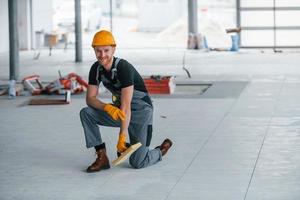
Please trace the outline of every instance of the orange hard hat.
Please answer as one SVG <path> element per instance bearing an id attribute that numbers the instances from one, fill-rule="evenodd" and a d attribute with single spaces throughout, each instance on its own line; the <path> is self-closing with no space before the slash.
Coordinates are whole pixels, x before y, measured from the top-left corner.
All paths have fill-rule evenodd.
<path id="1" fill-rule="evenodd" d="M 110 31 L 102 30 L 100 31 L 98 31 L 94 36 L 92 43 L 92 44 L 93 49 L 95 46 L 116 46 L 116 44 L 113 36 L 111 32 Z"/>

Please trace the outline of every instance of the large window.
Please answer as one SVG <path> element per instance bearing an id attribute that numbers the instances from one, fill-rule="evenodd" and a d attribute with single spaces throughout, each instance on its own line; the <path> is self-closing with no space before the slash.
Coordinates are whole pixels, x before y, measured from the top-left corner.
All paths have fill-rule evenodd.
<path id="1" fill-rule="evenodd" d="M 299 36 L 300 32 L 300 0 L 239 0 L 238 7 L 238 24 L 242 27 L 241 38 L 241 46 L 244 47 L 300 47 L 300 40 Z"/>

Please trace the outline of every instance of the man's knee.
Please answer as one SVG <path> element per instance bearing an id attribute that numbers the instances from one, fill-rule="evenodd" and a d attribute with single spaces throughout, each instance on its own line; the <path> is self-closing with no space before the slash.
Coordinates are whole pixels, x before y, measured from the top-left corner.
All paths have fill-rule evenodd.
<path id="1" fill-rule="evenodd" d="M 90 107 L 84 107 L 86 108 L 82 108 L 79 113 L 81 119 L 82 119 L 87 116 L 89 108 Z"/>
<path id="2" fill-rule="evenodd" d="M 85 112 L 86 114 L 86 111 L 87 107 L 85 107 L 81 109 L 79 115 L 80 113 L 80 116 L 84 114 Z"/>
<path id="3" fill-rule="evenodd" d="M 144 168 L 143 162 L 142 162 L 138 160 L 133 159 L 129 159 L 129 163 L 133 168 L 138 169 Z"/>
<path id="4" fill-rule="evenodd" d="M 146 161 L 147 157 L 144 151 L 143 152 L 143 147 L 139 147 L 141 148 L 138 150 L 130 156 L 129 161 L 129 163 L 133 168 L 138 169 L 146 167 Z"/>

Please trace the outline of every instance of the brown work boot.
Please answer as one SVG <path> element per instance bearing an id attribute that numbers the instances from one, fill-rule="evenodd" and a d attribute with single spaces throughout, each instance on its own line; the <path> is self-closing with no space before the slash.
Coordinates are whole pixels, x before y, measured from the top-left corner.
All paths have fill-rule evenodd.
<path id="1" fill-rule="evenodd" d="M 106 149 L 104 148 L 105 149 L 101 149 L 96 151 L 97 157 L 94 163 L 93 163 L 88 167 L 86 171 L 89 173 L 94 172 L 95 172 L 99 171 L 103 169 L 109 169 L 110 167 L 109 161 L 107 156 L 106 153 Z"/>
<path id="2" fill-rule="evenodd" d="M 168 139 L 165 139 L 161 145 L 156 147 L 157 148 L 159 148 L 162 154 L 163 157 L 166 153 L 167 153 L 169 149 L 172 145 L 173 144 L 171 140 L 167 138 Z"/>

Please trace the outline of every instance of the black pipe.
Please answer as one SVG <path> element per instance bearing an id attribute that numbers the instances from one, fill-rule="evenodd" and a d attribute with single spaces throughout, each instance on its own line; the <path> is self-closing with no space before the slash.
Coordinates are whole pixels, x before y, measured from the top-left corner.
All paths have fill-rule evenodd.
<path id="1" fill-rule="evenodd" d="M 81 1 L 79 0 L 75 0 L 75 55 L 75 62 L 82 62 L 82 37 L 81 20 Z"/>
<path id="2" fill-rule="evenodd" d="M 19 76 L 19 46 L 18 29 L 17 14 L 18 16 L 17 7 L 17 0 L 8 0 L 9 18 L 9 52 L 10 62 L 9 79 L 12 80 L 17 80 Z"/>

